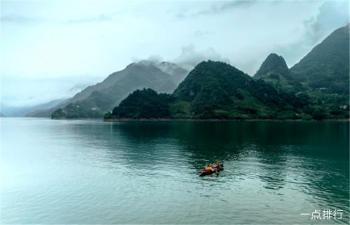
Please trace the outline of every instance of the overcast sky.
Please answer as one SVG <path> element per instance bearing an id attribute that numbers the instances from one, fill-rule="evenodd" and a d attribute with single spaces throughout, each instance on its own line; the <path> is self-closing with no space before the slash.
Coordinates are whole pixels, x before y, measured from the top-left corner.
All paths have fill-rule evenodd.
<path id="1" fill-rule="evenodd" d="M 276 52 L 284 57 L 290 67 L 307 53 L 311 48 L 336 28 L 343 26 L 348 22 L 349 6 L 347 1 L 308 1 L 265 1 L 261 0 L 241 1 L 170 1 L 105 1 L 101 0 L 89 1 L 60 0 L 56 1 L 7 1 L 1 0 L 0 66 L 1 78 L 1 103 L 8 105 L 30 105 L 72 95 L 82 87 L 102 80 L 110 73 L 120 70 L 133 61 L 143 59 L 154 58 L 181 63 L 192 63 L 204 59 L 225 60 L 252 76 L 269 53 Z"/>

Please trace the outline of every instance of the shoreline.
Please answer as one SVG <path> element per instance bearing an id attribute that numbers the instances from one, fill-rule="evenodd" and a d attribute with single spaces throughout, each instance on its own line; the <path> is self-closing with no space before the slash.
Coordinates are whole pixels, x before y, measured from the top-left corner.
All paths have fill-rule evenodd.
<path id="1" fill-rule="evenodd" d="M 133 122 L 131 121 L 140 122 L 145 122 L 149 121 L 156 122 L 168 122 L 172 121 L 181 122 L 227 122 L 239 121 L 254 122 L 262 121 L 271 122 L 350 122 L 350 118 L 346 119 L 332 119 L 316 120 L 312 119 L 308 120 L 302 119 L 185 119 L 159 118 L 151 118 L 153 119 L 147 118 L 134 119 L 130 118 L 122 118 L 120 119 L 102 119 L 104 123 L 105 122 Z"/>
<path id="2" fill-rule="evenodd" d="M 231 122 L 237 121 L 256 122 L 260 121 L 273 122 L 350 122 L 350 118 L 334 119 L 315 120 L 313 119 L 195 119 L 187 118 L 189 119 L 184 118 L 180 119 L 181 118 L 174 119 L 176 118 L 141 118 L 137 119 L 127 118 L 115 119 L 93 118 L 53 118 L 55 119 L 48 117 L 0 117 L 0 119 L 4 119 L 8 118 L 15 119 L 25 118 L 30 119 L 39 119 L 62 120 L 87 120 L 107 122 L 133 122 L 131 121 L 138 122 L 136 121 L 143 122 L 168 122 L 172 121 L 177 122 Z"/>

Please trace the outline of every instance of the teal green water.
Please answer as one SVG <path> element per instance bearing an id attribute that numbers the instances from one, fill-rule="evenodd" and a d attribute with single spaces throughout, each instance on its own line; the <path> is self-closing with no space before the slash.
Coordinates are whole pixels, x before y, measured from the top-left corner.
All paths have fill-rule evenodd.
<path id="1" fill-rule="evenodd" d="M 312 223 L 311 217 L 299 214 L 310 213 L 317 209 L 334 209 L 343 210 L 343 219 L 318 221 L 318 223 L 347 223 L 349 216 L 349 122 L 157 122 L 133 122 L 107 123 L 99 121 L 61 121 L 45 119 L 31 119 L 7 118 L 1 120 L 1 192 L 0 217 L 1 223 L 14 223 L 21 224 L 30 223 L 51 224 L 82 223 L 86 224 L 101 223 L 105 224 L 130 223 L 184 223 L 188 224 L 229 223 L 250 223 L 269 224 Z M 198 172 L 207 163 L 218 159 L 224 161 L 225 169 L 219 176 L 198 177 Z"/>

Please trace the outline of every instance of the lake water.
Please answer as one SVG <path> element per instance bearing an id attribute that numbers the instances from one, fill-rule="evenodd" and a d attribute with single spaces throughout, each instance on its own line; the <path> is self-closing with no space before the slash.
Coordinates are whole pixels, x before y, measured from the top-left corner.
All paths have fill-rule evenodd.
<path id="1" fill-rule="evenodd" d="M 101 223 L 105 224 L 132 223 L 179 223 L 183 224 L 234 223 L 284 224 L 297 223 L 347 223 L 349 219 L 349 122 L 142 122 L 131 122 L 109 123 L 98 121 L 5 118 L 1 120 L 1 187 L 0 222 L 21 224 L 32 223 L 51 224 L 82 223 L 86 224 Z M 218 176 L 199 177 L 198 173 L 205 164 L 222 159 L 226 169 Z M 325 209 L 337 210 L 338 220 L 311 221 L 311 216 L 302 214 Z M 339 219 L 341 211 L 343 219 Z"/>

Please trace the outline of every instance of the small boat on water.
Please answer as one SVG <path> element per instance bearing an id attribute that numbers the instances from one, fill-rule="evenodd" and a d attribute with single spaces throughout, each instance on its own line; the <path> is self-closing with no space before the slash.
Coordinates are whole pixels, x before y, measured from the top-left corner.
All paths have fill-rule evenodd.
<path id="1" fill-rule="evenodd" d="M 223 163 L 222 163 L 218 161 L 216 163 L 212 164 L 210 164 L 203 169 L 200 173 L 200 176 L 204 176 L 214 174 L 212 173 L 220 174 L 218 173 L 224 169 Z"/>

